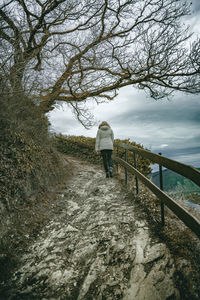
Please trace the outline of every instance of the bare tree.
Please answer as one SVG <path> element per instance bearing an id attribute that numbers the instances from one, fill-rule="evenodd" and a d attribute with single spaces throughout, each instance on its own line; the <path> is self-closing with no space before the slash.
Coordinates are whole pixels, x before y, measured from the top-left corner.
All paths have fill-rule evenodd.
<path id="1" fill-rule="evenodd" d="M 200 92 L 200 82 L 199 78 L 200 64 L 200 46 L 199 39 L 190 43 L 191 34 L 182 24 L 182 18 L 190 12 L 190 8 L 186 2 L 175 0 L 72 0 L 7 0 L 1 5 L 0 14 L 0 35 L 3 54 L 1 64 L 6 71 L 13 93 L 22 92 L 27 88 L 32 90 L 39 98 L 40 105 L 44 112 L 52 110 L 57 103 L 67 102 L 72 106 L 78 118 L 82 121 L 82 115 L 79 104 L 91 98 L 98 102 L 107 99 L 113 99 L 116 95 L 119 88 L 130 85 L 149 91 L 151 96 L 156 99 L 163 98 L 175 90 L 196 94 Z"/>

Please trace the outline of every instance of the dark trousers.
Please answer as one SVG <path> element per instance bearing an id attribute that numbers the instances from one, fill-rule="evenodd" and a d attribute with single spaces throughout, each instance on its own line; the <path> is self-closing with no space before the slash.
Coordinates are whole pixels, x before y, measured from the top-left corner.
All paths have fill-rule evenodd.
<path id="1" fill-rule="evenodd" d="M 112 152 L 114 151 L 110 150 L 101 150 L 101 154 L 103 159 L 103 163 L 105 171 L 108 172 L 111 170 L 111 172 L 113 167 L 112 156 Z"/>

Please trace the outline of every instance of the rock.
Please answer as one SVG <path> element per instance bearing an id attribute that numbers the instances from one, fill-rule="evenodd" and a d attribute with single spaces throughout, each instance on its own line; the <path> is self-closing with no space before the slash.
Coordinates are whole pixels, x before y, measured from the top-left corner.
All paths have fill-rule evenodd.
<path id="1" fill-rule="evenodd" d="M 144 263 L 148 263 L 152 261 L 156 260 L 162 257 L 168 252 L 165 245 L 163 244 L 158 243 L 151 247 L 148 244 L 147 250 L 146 248 L 145 254 Z"/>

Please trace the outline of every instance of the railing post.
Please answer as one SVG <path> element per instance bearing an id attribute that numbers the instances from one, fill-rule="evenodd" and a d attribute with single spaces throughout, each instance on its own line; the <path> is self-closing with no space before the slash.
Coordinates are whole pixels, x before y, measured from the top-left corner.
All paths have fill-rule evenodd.
<path id="1" fill-rule="evenodd" d="M 127 168 L 125 168 L 125 184 L 129 183 L 128 182 L 128 175 Z M 125 161 L 127 162 L 128 161 L 127 158 L 127 148 L 125 151 Z"/>
<path id="2" fill-rule="evenodd" d="M 163 227 L 165 223 L 164 208 L 164 203 L 162 199 L 161 201 L 161 219 L 162 225 Z M 160 189 L 163 190 L 163 178 L 162 169 L 162 165 L 159 165 L 159 173 L 160 185 Z M 159 153 L 159 155 L 162 155 L 162 153 Z"/>
<path id="3" fill-rule="evenodd" d="M 139 193 L 138 180 L 137 176 L 135 176 L 136 188 L 136 194 L 138 194 Z M 134 151 L 134 166 L 136 170 L 137 168 L 137 163 L 136 154 Z"/>

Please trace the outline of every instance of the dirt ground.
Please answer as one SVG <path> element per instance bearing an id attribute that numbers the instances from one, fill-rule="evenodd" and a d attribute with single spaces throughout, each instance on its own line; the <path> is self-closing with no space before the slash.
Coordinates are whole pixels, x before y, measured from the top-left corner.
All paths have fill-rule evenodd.
<path id="1" fill-rule="evenodd" d="M 56 202 L 51 204 L 51 209 L 48 213 L 48 220 L 38 232 L 34 239 L 30 239 L 27 248 L 22 251 L 15 269 L 10 276 L 0 286 L 0 299 L 29 300 L 39 299 L 46 300 L 50 299 L 67 300 L 112 300 L 116 299 L 133 300 L 140 300 L 189 299 L 187 295 L 183 293 L 184 287 L 180 285 L 181 269 L 187 269 L 190 277 L 192 270 L 189 261 L 181 257 L 176 259 L 168 247 L 152 229 L 145 212 L 140 209 L 141 195 L 140 200 L 129 190 L 125 190 L 117 177 L 107 179 L 101 167 L 92 165 L 71 157 L 65 157 L 71 162 L 70 169 L 70 177 L 63 188 L 58 191 L 58 198 Z M 196 287 L 193 287 L 192 298 L 197 300 L 199 295 Z"/>

